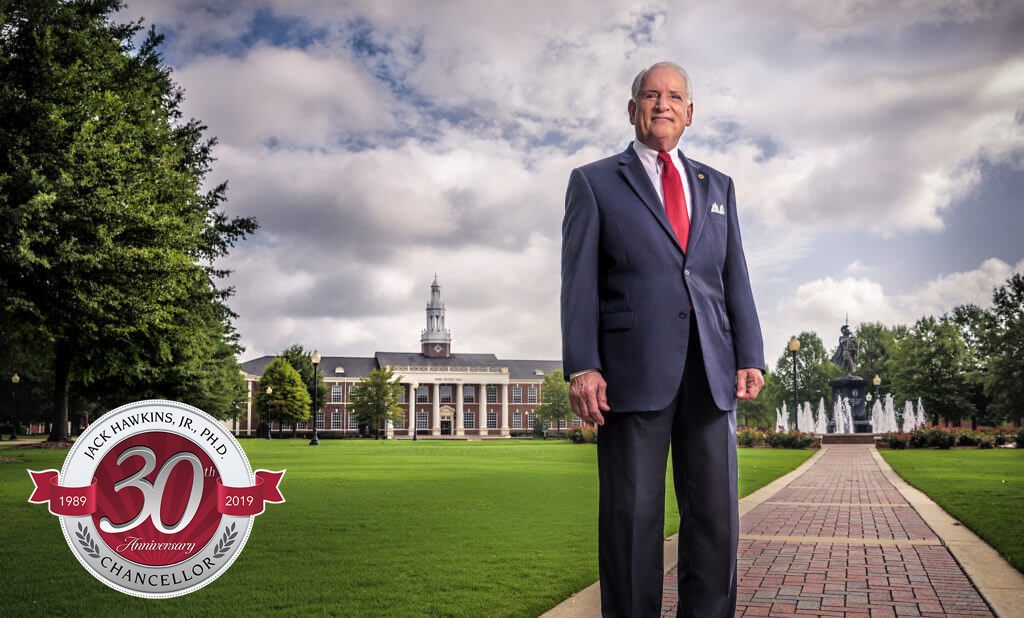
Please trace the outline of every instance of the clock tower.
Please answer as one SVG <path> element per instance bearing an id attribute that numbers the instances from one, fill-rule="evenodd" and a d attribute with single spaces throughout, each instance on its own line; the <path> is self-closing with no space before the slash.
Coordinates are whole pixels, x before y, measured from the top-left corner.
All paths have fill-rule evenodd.
<path id="1" fill-rule="evenodd" d="M 445 305 L 441 300 L 439 283 L 436 274 L 431 287 L 431 297 L 426 307 L 427 328 L 422 331 L 421 342 L 421 351 L 423 355 L 433 358 L 446 358 L 450 357 L 451 336 L 450 331 L 446 329 L 444 324 L 445 316 Z"/>

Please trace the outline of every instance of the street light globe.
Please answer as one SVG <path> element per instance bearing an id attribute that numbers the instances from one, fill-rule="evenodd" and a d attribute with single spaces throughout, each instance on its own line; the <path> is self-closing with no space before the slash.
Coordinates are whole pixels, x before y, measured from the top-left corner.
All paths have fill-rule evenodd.
<path id="1" fill-rule="evenodd" d="M 865 396 L 866 401 L 870 402 L 873 398 L 870 392 L 868 393 L 866 393 Z"/>
<path id="2" fill-rule="evenodd" d="M 272 387 L 268 386 L 266 389 L 266 394 L 268 395 L 272 394 L 273 390 Z"/>
<path id="3" fill-rule="evenodd" d="M 876 387 L 880 385 L 881 381 L 881 378 L 876 374 L 873 379 L 872 382 Z"/>
<path id="4" fill-rule="evenodd" d="M 793 336 L 788 343 L 788 349 L 792 352 L 797 352 L 800 348 L 800 343 L 799 339 L 795 336 Z"/>
<path id="5" fill-rule="evenodd" d="M 311 360 L 314 365 L 316 365 L 320 363 L 321 357 L 320 353 L 316 350 L 315 349 L 311 355 Z"/>
<path id="6" fill-rule="evenodd" d="M 20 376 L 16 373 L 11 377 L 11 382 L 14 384 L 18 384 L 20 381 Z"/>

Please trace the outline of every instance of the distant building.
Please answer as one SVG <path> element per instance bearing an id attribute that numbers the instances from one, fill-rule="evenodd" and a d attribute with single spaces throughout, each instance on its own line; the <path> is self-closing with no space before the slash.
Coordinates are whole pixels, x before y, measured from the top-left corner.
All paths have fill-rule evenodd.
<path id="1" fill-rule="evenodd" d="M 401 403 L 406 409 L 405 421 L 387 429 L 387 436 L 398 438 L 411 438 L 414 423 L 419 436 L 474 436 L 499 438 L 530 430 L 537 421 L 534 413 L 539 403 L 544 375 L 561 369 L 561 361 L 539 360 L 500 360 L 493 354 L 457 354 L 452 351 L 450 331 L 445 327 L 445 306 L 441 299 L 441 287 L 435 275 L 426 309 L 426 327 L 422 332 L 419 353 L 376 352 L 373 357 L 348 357 L 322 356 L 319 366 L 327 388 L 327 402 L 316 418 L 317 431 L 357 435 L 359 428 L 348 408 L 351 389 L 378 367 L 390 367 L 403 386 Z M 249 394 L 246 410 L 241 419 L 225 422 L 236 435 L 253 435 L 261 421 L 253 408 L 253 398 L 258 380 L 275 356 L 265 356 L 241 364 Z M 287 424 L 282 427 L 275 421 L 274 431 L 296 429 Z M 562 421 L 551 428 L 565 428 L 568 423 Z M 297 430 L 307 430 L 307 423 L 299 423 Z M 580 423 L 577 417 L 569 423 Z"/>

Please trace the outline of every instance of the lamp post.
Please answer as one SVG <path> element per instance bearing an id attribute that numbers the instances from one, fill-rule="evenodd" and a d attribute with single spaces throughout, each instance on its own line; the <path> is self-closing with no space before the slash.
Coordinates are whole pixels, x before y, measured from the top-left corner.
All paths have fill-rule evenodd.
<path id="1" fill-rule="evenodd" d="M 267 411 L 267 421 L 268 427 L 267 432 L 266 439 L 271 439 L 271 434 L 272 424 L 270 411 L 271 403 L 268 397 L 272 394 L 273 390 L 271 386 L 267 386 L 266 391 L 267 396 L 268 394 Z"/>
<path id="2" fill-rule="evenodd" d="M 17 438 L 17 424 L 20 417 L 20 401 L 16 395 L 17 386 L 20 382 L 20 377 L 16 372 L 11 379 L 12 384 L 14 385 L 12 389 L 12 399 L 14 399 L 15 405 L 14 415 L 12 421 L 12 425 L 10 439 L 15 441 Z"/>
<path id="3" fill-rule="evenodd" d="M 313 380 L 313 427 L 312 436 L 309 445 L 319 445 L 317 430 L 316 423 L 317 425 L 317 397 L 318 387 L 317 372 L 321 357 L 318 351 L 314 350 L 311 356 L 314 369 Z"/>
<path id="4" fill-rule="evenodd" d="M 410 403 L 410 422 L 412 429 L 412 437 L 413 441 L 418 441 L 418 425 L 416 417 L 416 406 L 418 395 L 418 389 L 419 385 L 416 381 L 411 383 L 412 395 L 412 400 Z"/>
<path id="5" fill-rule="evenodd" d="M 797 353 L 800 348 L 800 342 L 796 336 L 792 336 L 788 344 L 788 348 L 792 355 L 793 365 L 793 395 L 794 399 L 793 414 L 795 414 L 798 408 L 797 372 L 797 361 L 796 359 Z"/>
<path id="6" fill-rule="evenodd" d="M 875 388 L 875 395 L 876 399 L 880 397 L 879 392 L 879 387 L 881 383 L 881 378 L 876 374 L 873 379 L 872 382 Z"/>

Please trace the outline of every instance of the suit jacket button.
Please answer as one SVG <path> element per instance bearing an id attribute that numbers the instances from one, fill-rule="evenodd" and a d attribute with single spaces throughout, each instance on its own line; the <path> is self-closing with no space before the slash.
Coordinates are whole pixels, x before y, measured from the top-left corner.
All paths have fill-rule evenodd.
<path id="1" fill-rule="evenodd" d="M 685 276 L 690 276 L 690 272 L 688 269 L 684 269 L 683 274 Z"/>
<path id="2" fill-rule="evenodd" d="M 679 313 L 679 317 L 684 319 L 687 317 L 687 313 L 686 311 L 682 311 L 680 312 Z"/>

